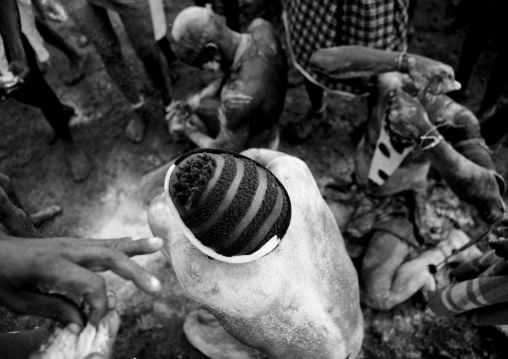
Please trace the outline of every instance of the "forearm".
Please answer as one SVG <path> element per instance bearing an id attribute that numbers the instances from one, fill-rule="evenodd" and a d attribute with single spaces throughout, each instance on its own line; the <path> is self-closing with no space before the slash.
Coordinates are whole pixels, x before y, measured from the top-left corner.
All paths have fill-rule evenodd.
<path id="1" fill-rule="evenodd" d="M 26 58 L 21 37 L 21 27 L 18 9 L 15 0 L 0 0 L 0 33 L 3 39 L 7 58 L 10 62 L 14 60 L 20 60 L 26 62 Z"/>
<path id="2" fill-rule="evenodd" d="M 217 146 L 213 138 L 197 130 L 196 130 L 188 133 L 187 132 L 187 137 L 195 144 L 200 148 L 217 148 Z"/>
<path id="3" fill-rule="evenodd" d="M 501 191 L 494 171 L 485 168 L 473 162 L 458 152 L 447 142 L 442 140 L 433 147 L 430 146 L 432 140 L 423 140 L 422 145 L 426 148 L 425 152 L 430 159 L 433 165 L 441 174 L 455 194 L 460 198 L 478 209 L 480 215 L 486 222 L 493 223 L 501 219 L 504 215 L 504 203 L 501 195 Z M 435 129 L 428 132 L 429 136 L 439 139 L 439 133 Z"/>
<path id="4" fill-rule="evenodd" d="M 443 95 L 439 96 L 425 95 L 420 100 L 424 106 L 429 117 L 433 123 L 443 124 L 445 131 L 443 131 L 444 136 L 449 143 L 461 154 L 482 167 L 493 170 L 494 165 L 487 147 L 481 135 L 479 122 L 473 112 L 464 106 L 455 102 L 447 96 Z"/>
<path id="5" fill-rule="evenodd" d="M 218 148 L 238 152 L 240 152 L 246 148 L 247 144 L 248 137 L 248 133 L 242 133 L 242 131 L 233 133 L 222 127 L 217 137 L 213 138 L 197 129 L 191 130 L 187 132 L 187 137 L 200 148 Z"/>
<path id="6" fill-rule="evenodd" d="M 311 60 L 311 65 L 319 71 L 327 73 L 336 79 L 346 79 L 364 76 L 370 76 L 382 73 L 395 71 L 404 72 L 407 70 L 407 62 L 411 54 L 404 55 L 398 52 L 380 50 L 359 46 L 342 46 L 338 47 L 320 50 L 313 54 Z"/>
<path id="7" fill-rule="evenodd" d="M 189 106 L 194 113 L 199 107 L 202 99 L 210 97 L 217 95 L 220 89 L 221 79 L 217 79 L 202 90 L 198 93 L 191 96 L 186 101 Z"/>

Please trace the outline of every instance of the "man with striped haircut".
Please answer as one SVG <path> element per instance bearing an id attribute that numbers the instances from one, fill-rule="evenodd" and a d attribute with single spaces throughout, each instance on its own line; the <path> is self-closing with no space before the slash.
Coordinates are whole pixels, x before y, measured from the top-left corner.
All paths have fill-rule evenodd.
<path id="1" fill-rule="evenodd" d="M 334 218 L 323 199 L 308 167 L 299 159 L 282 153 L 265 149 L 249 149 L 241 154 L 220 150 L 205 149 L 190 152 L 177 159 L 167 173 L 164 193 L 152 202 L 148 215 L 151 230 L 165 240 L 165 251 L 186 294 L 205 308 L 190 313 L 185 321 L 184 330 L 190 342 L 209 357 L 250 358 L 256 349 L 271 357 L 282 358 L 355 358 L 360 350 L 363 338 L 363 318 L 360 307 L 357 274 L 346 252 L 342 237 Z"/>

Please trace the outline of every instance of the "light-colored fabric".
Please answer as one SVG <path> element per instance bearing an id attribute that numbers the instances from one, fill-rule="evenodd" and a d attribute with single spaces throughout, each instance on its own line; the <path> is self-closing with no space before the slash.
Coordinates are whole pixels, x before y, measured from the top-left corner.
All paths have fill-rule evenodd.
<path id="1" fill-rule="evenodd" d="M 167 27 L 165 14 L 162 0 L 149 0 L 150 12 L 151 14 L 154 33 L 155 40 L 158 41 L 162 39 L 166 35 L 167 31 Z"/>
<path id="2" fill-rule="evenodd" d="M 17 0 L 18 7 L 20 15 L 21 25 L 23 34 L 26 36 L 31 46 L 35 52 L 37 57 L 38 61 L 42 63 L 48 61 L 50 56 L 48 51 L 44 45 L 44 41 L 42 37 L 36 29 L 34 9 L 30 0 Z"/>

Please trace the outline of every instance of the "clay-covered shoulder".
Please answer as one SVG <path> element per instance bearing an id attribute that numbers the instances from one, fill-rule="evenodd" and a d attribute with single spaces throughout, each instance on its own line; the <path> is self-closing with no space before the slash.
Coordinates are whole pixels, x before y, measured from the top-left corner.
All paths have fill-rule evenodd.
<path id="1" fill-rule="evenodd" d="M 257 18 L 251 22 L 248 27 L 247 32 L 251 34 L 253 40 L 255 41 L 261 52 L 266 58 L 272 61 L 278 60 L 281 64 L 285 64 L 286 57 L 279 40 L 272 25 L 267 21 L 261 18 Z"/>
<path id="2" fill-rule="evenodd" d="M 276 176 L 286 189 L 291 197 L 297 197 L 302 199 L 320 195 L 319 190 L 312 174 L 312 173 L 306 163 L 300 159 L 292 156 L 287 155 L 278 157 L 269 162 L 266 167 Z"/>

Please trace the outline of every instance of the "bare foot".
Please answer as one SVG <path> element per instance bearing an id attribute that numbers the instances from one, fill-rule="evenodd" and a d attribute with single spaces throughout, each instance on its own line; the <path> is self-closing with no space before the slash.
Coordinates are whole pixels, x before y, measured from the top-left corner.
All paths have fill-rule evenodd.
<path id="1" fill-rule="evenodd" d="M 133 142 L 136 143 L 140 143 L 144 138 L 145 133 L 147 125 L 146 121 L 137 116 L 134 116 L 129 122 L 125 129 L 125 133 L 128 139 Z"/>
<path id="2" fill-rule="evenodd" d="M 78 148 L 73 145 L 69 145 L 66 149 L 66 158 L 70 166 L 72 177 L 75 182 L 80 182 L 85 180 L 89 175 L 91 171 L 92 167 L 89 161 L 83 152 Z"/>
<path id="3" fill-rule="evenodd" d="M 30 217 L 34 225 L 34 226 L 38 227 L 40 226 L 47 221 L 52 219 L 58 215 L 62 213 L 62 211 L 63 211 L 61 207 L 57 205 L 53 205 L 44 208 L 30 215 Z"/>

